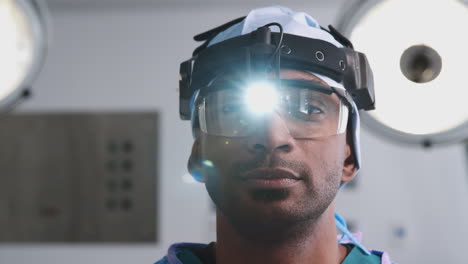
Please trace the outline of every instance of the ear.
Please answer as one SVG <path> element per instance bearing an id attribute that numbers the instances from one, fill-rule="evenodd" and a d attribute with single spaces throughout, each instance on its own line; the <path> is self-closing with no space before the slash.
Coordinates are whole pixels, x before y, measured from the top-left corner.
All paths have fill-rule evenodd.
<path id="1" fill-rule="evenodd" d="M 357 172 L 357 168 L 355 166 L 355 158 L 353 154 L 352 156 L 351 149 L 349 143 L 347 143 L 345 149 L 345 156 L 343 170 L 341 181 L 344 182 L 348 182 L 355 178 Z"/>
<path id="2" fill-rule="evenodd" d="M 192 147 L 192 151 L 187 164 L 188 171 L 192 176 L 196 180 L 200 182 L 205 182 L 206 179 L 205 179 L 203 171 L 202 161 L 201 150 L 200 142 L 200 138 L 201 137 L 197 136 L 194 142 Z"/>

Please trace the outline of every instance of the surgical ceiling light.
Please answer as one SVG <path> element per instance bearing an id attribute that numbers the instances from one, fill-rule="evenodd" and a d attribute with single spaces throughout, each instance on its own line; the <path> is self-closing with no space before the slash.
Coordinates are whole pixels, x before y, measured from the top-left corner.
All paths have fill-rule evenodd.
<path id="1" fill-rule="evenodd" d="M 459 0 L 363 0 L 351 2 L 346 8 L 338 27 L 353 42 L 354 46 L 367 55 L 374 72 L 376 103 L 376 111 L 362 114 L 364 124 L 380 133 L 400 141 L 427 145 L 460 141 L 468 139 L 468 84 L 467 80 L 468 48 L 468 4 Z"/>
<path id="2" fill-rule="evenodd" d="M 47 34 L 46 11 L 45 4 L 40 0 L 0 0 L 0 111 L 4 111 L 8 110 L 20 99 L 29 94 L 29 90 L 32 83 L 39 71 L 44 59 L 47 45 Z"/>

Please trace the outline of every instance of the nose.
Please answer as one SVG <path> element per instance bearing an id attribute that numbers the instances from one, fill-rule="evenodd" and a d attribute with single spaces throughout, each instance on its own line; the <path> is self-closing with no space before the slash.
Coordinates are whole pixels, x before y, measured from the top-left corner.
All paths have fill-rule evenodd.
<path id="1" fill-rule="evenodd" d="M 265 117 L 256 127 L 255 131 L 248 139 L 248 147 L 250 152 L 255 153 L 265 153 L 282 152 L 286 153 L 292 151 L 294 147 L 294 139 L 291 135 L 283 119 L 277 113 L 273 113 Z"/>

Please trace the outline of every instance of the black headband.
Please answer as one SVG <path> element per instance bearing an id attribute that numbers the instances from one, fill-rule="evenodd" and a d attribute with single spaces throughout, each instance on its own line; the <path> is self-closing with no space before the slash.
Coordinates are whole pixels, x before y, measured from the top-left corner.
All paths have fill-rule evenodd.
<path id="1" fill-rule="evenodd" d="M 271 32 L 268 27 L 262 27 L 253 32 L 223 41 L 199 50 L 196 56 L 182 63 L 180 69 L 180 114 L 182 119 L 190 119 L 189 102 L 194 92 L 205 87 L 215 78 L 235 69 L 249 74 L 253 72 L 269 71 L 269 68 L 286 68 L 313 72 L 327 76 L 338 82 L 342 82 L 353 98 L 358 108 L 368 110 L 374 109 L 374 96 L 372 71 L 364 54 L 347 47 L 339 48 L 326 41 L 308 38 L 295 35 Z"/>

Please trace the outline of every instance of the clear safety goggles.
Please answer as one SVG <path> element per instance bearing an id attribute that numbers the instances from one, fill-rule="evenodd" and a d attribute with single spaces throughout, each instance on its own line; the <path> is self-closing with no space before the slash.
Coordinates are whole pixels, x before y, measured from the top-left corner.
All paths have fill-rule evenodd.
<path id="1" fill-rule="evenodd" d="M 195 110 L 198 115 L 198 119 L 201 131 L 210 135 L 229 137 L 244 137 L 249 136 L 265 126 L 275 118 L 279 117 L 279 122 L 288 129 L 290 135 L 295 138 L 302 138 L 306 139 L 321 138 L 344 133 L 347 125 L 349 112 L 349 97 L 343 89 L 335 88 L 310 81 L 298 80 L 280 80 L 275 82 L 265 81 L 254 83 L 248 85 L 231 82 L 226 82 L 205 88 L 195 98 Z"/>

